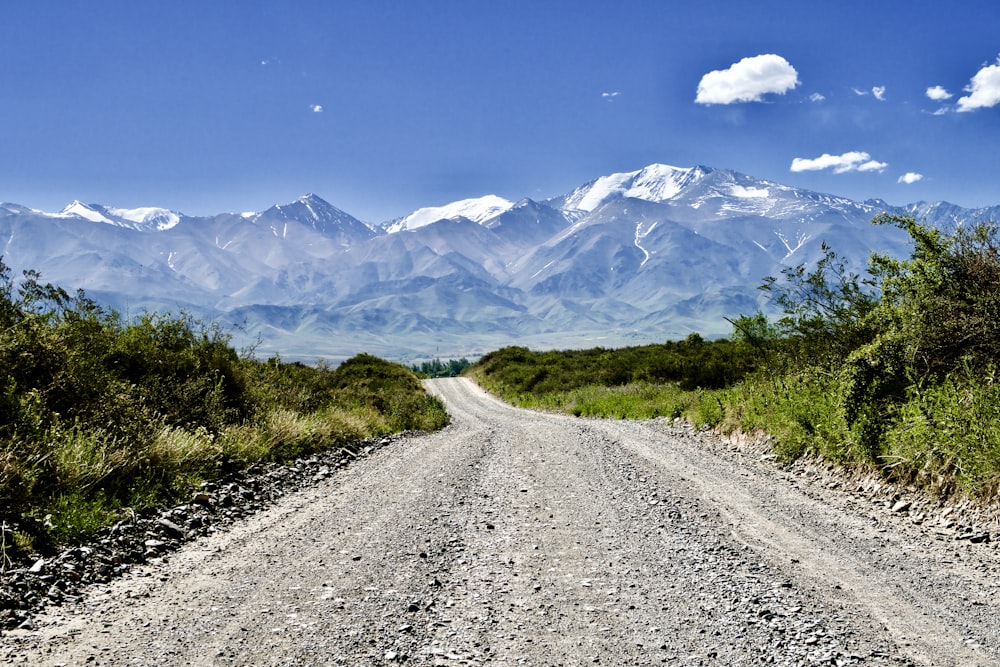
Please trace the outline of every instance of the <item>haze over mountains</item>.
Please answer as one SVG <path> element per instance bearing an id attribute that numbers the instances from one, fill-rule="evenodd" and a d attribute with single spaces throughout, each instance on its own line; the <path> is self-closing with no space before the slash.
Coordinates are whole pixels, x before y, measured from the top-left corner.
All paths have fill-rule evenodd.
<path id="1" fill-rule="evenodd" d="M 768 307 L 757 287 L 765 276 L 778 274 L 783 267 L 817 260 L 824 240 L 860 271 L 870 251 L 907 255 L 907 237 L 897 230 L 869 224 L 882 211 L 902 211 L 936 226 L 1000 218 L 1000 206 L 969 210 L 945 202 L 894 207 L 878 199 L 861 202 L 786 186 L 727 170 L 654 164 L 638 171 L 604 176 L 551 200 L 512 202 L 493 195 L 425 208 L 380 225 L 367 224 L 312 194 L 262 212 L 194 217 L 159 208 L 124 209 L 74 202 L 59 213 L 46 213 L 15 204 L 0 204 L 0 252 L 16 276 L 24 269 L 37 269 L 45 279 L 69 289 L 82 288 L 93 298 L 130 315 L 146 309 L 190 314 L 244 327 L 236 344 L 259 340 L 258 355 L 278 352 L 285 358 L 336 360 L 363 351 L 395 359 L 470 356 L 511 344 L 547 347 L 617 346 L 682 338 L 693 330 L 711 336 L 731 331 L 725 319 Z"/>

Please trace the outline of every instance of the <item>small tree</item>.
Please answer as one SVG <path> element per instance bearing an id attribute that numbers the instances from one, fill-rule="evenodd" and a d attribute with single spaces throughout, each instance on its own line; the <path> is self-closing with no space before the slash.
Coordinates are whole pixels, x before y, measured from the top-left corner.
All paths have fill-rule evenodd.
<path id="1" fill-rule="evenodd" d="M 734 320 L 726 319 L 734 328 L 730 338 L 738 345 L 751 348 L 758 360 L 765 359 L 775 347 L 781 336 L 778 327 L 771 323 L 763 312 L 759 310 L 752 315 L 742 315 Z"/>
<path id="2" fill-rule="evenodd" d="M 909 260 L 899 260 L 876 254 L 871 259 L 872 269 L 883 281 L 884 296 L 877 315 L 880 328 L 893 330 L 904 340 L 913 368 L 922 376 L 930 375 L 939 377 L 956 369 L 961 363 L 983 368 L 1000 360 L 1000 231 L 995 223 L 982 223 L 959 227 L 949 234 L 916 222 L 913 218 L 883 214 L 874 220 L 875 224 L 891 224 L 907 231 L 916 244 Z"/>
<path id="3" fill-rule="evenodd" d="M 792 343 L 791 348 L 801 361 L 808 363 L 843 359 L 852 350 L 871 339 L 872 332 L 866 320 L 879 301 L 879 288 L 876 273 L 864 279 L 857 273 L 850 271 L 846 260 L 840 257 L 824 242 L 822 248 L 823 256 L 810 273 L 804 264 L 782 270 L 783 282 L 774 277 L 766 277 L 759 289 L 773 295 L 776 302 L 784 311 L 784 315 L 777 323 L 778 331 Z M 761 329 L 759 324 L 747 319 L 743 325 Z"/>

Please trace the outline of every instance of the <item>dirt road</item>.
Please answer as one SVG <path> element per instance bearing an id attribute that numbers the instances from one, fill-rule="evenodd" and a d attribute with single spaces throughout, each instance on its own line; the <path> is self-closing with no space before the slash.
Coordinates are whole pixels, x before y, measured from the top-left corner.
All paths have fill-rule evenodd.
<path id="1" fill-rule="evenodd" d="M 81 605 L 54 609 L 28 631 L 0 638 L 0 662 L 36 665 L 592 665 L 1000 664 L 1000 626 L 997 597 L 1000 570 L 996 548 L 938 537 L 839 492 L 801 483 L 772 466 L 711 445 L 710 436 L 664 422 L 637 423 L 578 419 L 514 409 L 490 397 L 464 378 L 429 382 L 428 386 L 446 402 L 454 424 L 440 433 L 403 439 L 375 452 L 308 491 L 297 493 L 231 530 L 190 544 L 161 566 L 143 568 L 116 583 L 91 592 Z"/>

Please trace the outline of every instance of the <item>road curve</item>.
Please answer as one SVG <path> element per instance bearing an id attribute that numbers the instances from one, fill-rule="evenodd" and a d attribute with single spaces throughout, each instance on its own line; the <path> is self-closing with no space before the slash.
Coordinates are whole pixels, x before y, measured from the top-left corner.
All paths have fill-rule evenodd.
<path id="1" fill-rule="evenodd" d="M 118 582 L 91 591 L 81 604 L 52 610 L 37 622 L 37 630 L 0 637 L 0 663 L 34 665 L 800 665 L 1000 665 L 1000 624 L 996 622 L 997 552 L 991 547 L 937 539 L 839 492 L 804 484 L 772 466 L 728 450 L 708 435 L 663 421 L 631 422 L 580 419 L 513 408 L 491 397 L 465 378 L 428 381 L 427 387 L 446 402 L 453 424 L 439 433 L 408 437 L 376 451 L 307 491 L 286 496 L 269 509 L 229 530 L 191 543 L 160 566 L 142 568 Z"/>

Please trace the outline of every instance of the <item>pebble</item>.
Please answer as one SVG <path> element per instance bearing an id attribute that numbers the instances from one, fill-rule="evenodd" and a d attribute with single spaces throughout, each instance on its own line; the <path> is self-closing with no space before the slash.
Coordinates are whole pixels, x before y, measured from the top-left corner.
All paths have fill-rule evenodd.
<path id="1" fill-rule="evenodd" d="M 364 442 L 364 448 L 338 449 L 285 465 L 270 463 L 255 464 L 245 471 L 234 472 L 219 480 L 203 483 L 200 489 L 192 494 L 190 502 L 167 508 L 147 510 L 138 514 L 134 520 L 120 521 L 97 532 L 92 542 L 67 548 L 54 558 L 36 557 L 27 562 L 13 564 L 0 578 L 0 631 L 13 628 L 33 629 L 31 616 L 49 605 L 75 600 L 89 586 L 106 582 L 129 571 L 132 565 L 150 562 L 190 541 L 259 511 L 290 491 L 307 488 L 330 476 L 332 470 L 358 458 L 358 451 L 370 452 L 391 442 L 394 438 L 385 437 Z"/>

